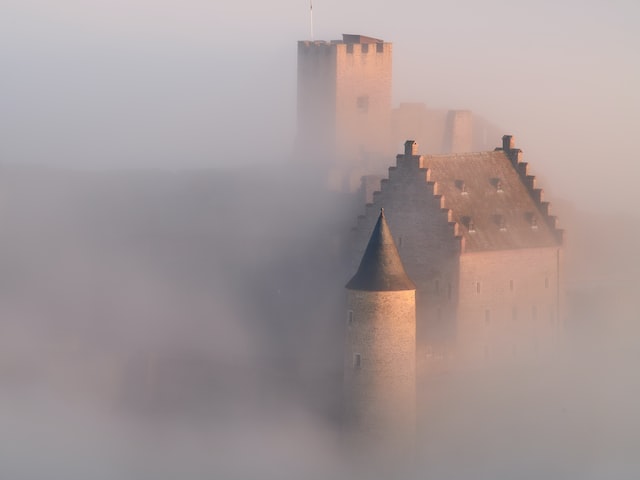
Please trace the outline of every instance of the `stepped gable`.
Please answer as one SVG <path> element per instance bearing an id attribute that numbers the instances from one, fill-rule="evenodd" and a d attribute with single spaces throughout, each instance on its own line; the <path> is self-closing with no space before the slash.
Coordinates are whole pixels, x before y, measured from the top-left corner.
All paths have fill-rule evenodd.
<path id="1" fill-rule="evenodd" d="M 457 232 L 463 235 L 464 252 L 557 246 L 562 243 L 562 231 L 556 228 L 556 217 L 549 215 L 549 203 L 543 201 L 541 189 L 535 187 L 535 177 L 527 174 L 527 164 L 521 161 L 521 150 L 513 148 L 513 136 L 504 136 L 503 147 L 490 152 L 468 153 L 441 155 L 424 155 L 422 165 L 429 171 L 429 180 L 436 183 L 435 193 L 441 197 L 443 208 L 449 210 L 451 220 L 458 224 Z"/>
<path id="2" fill-rule="evenodd" d="M 353 278 L 347 283 L 346 288 L 350 290 L 371 291 L 396 291 L 415 290 L 416 287 L 406 274 L 397 249 L 384 215 L 384 210 L 381 211 L 358 269 Z"/>

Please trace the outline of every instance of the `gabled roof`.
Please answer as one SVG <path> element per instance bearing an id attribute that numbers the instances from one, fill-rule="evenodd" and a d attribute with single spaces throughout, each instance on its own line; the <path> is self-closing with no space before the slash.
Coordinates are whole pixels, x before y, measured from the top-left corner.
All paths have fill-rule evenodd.
<path id="1" fill-rule="evenodd" d="M 520 161 L 520 150 L 509 148 L 488 152 L 422 156 L 421 166 L 428 169 L 429 181 L 435 182 L 434 194 L 441 195 L 443 208 L 450 211 L 450 220 L 458 224 L 457 232 L 464 238 L 464 251 L 480 251 L 555 246 L 561 244 L 561 231 L 555 228 L 555 217 L 548 215 L 548 203 L 542 201 L 542 190 L 535 187 L 535 177 L 527 174 L 527 164 Z"/>
<path id="2" fill-rule="evenodd" d="M 350 290 L 371 291 L 395 291 L 416 290 L 415 286 L 406 274 L 391 233 L 384 216 L 384 210 L 382 210 L 375 226 L 357 272 L 351 280 L 347 283 L 346 288 Z"/>

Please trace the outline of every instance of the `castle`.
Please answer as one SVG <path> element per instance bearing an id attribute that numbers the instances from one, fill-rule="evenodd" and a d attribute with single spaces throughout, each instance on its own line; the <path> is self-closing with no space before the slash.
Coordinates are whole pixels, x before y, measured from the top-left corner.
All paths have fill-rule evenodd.
<path id="1" fill-rule="evenodd" d="M 341 41 L 298 41 L 297 120 L 296 156 L 317 167 L 327 178 L 329 187 L 336 190 L 356 191 L 364 180 L 368 198 L 385 171 L 390 157 L 395 154 L 397 146 L 407 138 L 412 138 L 422 145 L 428 145 L 431 153 L 453 153 L 485 150 L 491 147 L 491 141 L 501 133 L 485 120 L 468 110 L 441 110 L 429 108 L 421 103 L 402 103 L 396 108 L 392 108 L 392 44 L 383 40 L 362 35 L 344 34 Z"/>
<path id="2" fill-rule="evenodd" d="M 552 351 L 563 323 L 563 234 L 512 136 L 504 135 L 500 146 L 490 150 L 486 147 L 488 124 L 475 120 L 469 111 L 450 111 L 438 117 L 419 105 L 405 105 L 391 110 L 391 43 L 358 35 L 344 35 L 342 41 L 298 43 L 298 142 L 310 150 L 313 162 L 323 162 L 335 186 L 353 190 L 362 177 L 361 198 L 366 201 L 366 212 L 358 218 L 351 240 L 352 271 L 358 271 L 347 285 L 345 374 L 346 418 L 362 432 L 409 430 L 416 417 L 416 383 L 449 371 L 468 371 L 535 361 Z M 396 136 L 402 133 L 424 139 L 435 154 L 420 155 L 416 140 L 405 141 L 404 153 L 399 155 L 385 178 L 366 174 L 380 174 Z"/>
<path id="3" fill-rule="evenodd" d="M 419 156 L 415 142 L 407 141 L 404 154 L 397 156 L 397 164 L 389 169 L 389 178 L 382 181 L 381 190 L 375 193 L 353 233 L 353 259 L 360 258 L 380 207 L 384 208 L 401 257 L 409 276 L 417 285 L 417 339 L 419 360 L 426 370 L 471 369 L 494 362 L 499 363 L 520 358 L 533 358 L 552 347 L 562 323 L 562 231 L 557 228 L 555 217 L 549 214 L 549 207 L 522 157 L 522 152 L 515 147 L 513 136 L 504 136 L 502 146 L 490 152 Z"/>

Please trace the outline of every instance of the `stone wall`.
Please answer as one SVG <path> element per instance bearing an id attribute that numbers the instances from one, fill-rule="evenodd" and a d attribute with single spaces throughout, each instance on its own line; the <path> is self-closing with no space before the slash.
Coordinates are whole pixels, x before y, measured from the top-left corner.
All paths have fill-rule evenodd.
<path id="1" fill-rule="evenodd" d="M 336 133 L 339 157 L 348 163 L 355 161 L 368 162 L 372 158 L 393 154 L 390 143 L 390 127 L 392 76 L 392 43 L 363 44 L 336 44 L 336 95 L 335 99 L 336 117 Z"/>
<path id="2" fill-rule="evenodd" d="M 460 258 L 459 303 L 457 325 L 457 364 L 464 368 L 472 368 L 494 363 L 513 363 L 520 360 L 529 362 L 551 353 L 562 325 L 562 261 L 560 247 L 465 253 Z"/>
<path id="3" fill-rule="evenodd" d="M 348 310 L 345 320 L 347 324 L 344 377 L 346 422 L 352 434 L 362 437 L 362 441 L 392 448 L 406 449 L 415 439 L 416 412 L 416 343 L 415 290 L 378 292 L 348 291 L 347 306 Z"/>

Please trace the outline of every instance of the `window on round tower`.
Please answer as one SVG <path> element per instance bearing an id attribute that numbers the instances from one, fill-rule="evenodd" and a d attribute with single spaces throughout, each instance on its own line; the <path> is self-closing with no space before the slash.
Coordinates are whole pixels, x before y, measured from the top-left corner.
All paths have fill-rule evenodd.
<path id="1" fill-rule="evenodd" d="M 355 353 L 353 359 L 353 364 L 355 368 L 360 368 L 361 366 L 361 354 L 357 353 Z"/>

